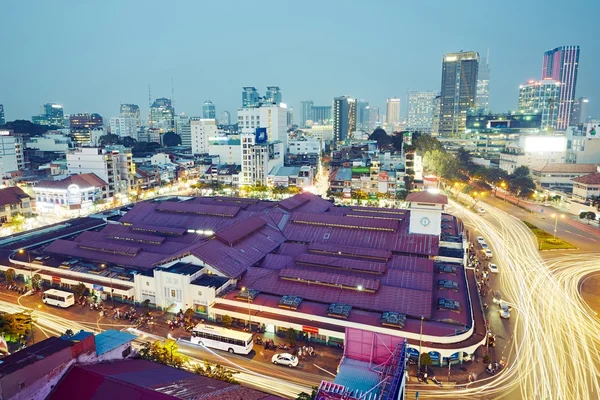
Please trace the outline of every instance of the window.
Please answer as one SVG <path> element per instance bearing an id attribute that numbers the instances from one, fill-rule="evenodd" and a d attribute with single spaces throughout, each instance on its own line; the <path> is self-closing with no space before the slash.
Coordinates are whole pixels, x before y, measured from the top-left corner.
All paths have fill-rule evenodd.
<path id="1" fill-rule="evenodd" d="M 149 282 L 146 282 L 146 286 L 150 286 Z"/>
<path id="2" fill-rule="evenodd" d="M 132 349 L 131 350 L 131 345 L 130 345 L 125 349 L 124 349 L 122 353 L 122 357 L 124 358 L 128 357 L 131 353 Z"/>

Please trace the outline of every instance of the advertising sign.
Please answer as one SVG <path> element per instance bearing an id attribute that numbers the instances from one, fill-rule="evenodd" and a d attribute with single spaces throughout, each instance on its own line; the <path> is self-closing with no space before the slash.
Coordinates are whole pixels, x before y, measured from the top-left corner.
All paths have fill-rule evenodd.
<path id="1" fill-rule="evenodd" d="M 586 138 L 599 138 L 600 136 L 600 124 L 594 123 L 588 123 L 586 127 Z"/>
<path id="2" fill-rule="evenodd" d="M 302 326 L 302 331 L 307 333 L 318 334 L 319 334 L 319 329 L 315 327 L 307 326 Z"/>
<path id="3" fill-rule="evenodd" d="M 379 175 L 379 181 L 382 182 L 386 182 L 390 179 L 389 178 L 388 172 L 380 172 Z"/>
<path id="4" fill-rule="evenodd" d="M 255 138 L 256 144 L 263 143 L 267 142 L 267 128 L 256 128 L 256 134 L 255 132 L 256 137 Z"/>

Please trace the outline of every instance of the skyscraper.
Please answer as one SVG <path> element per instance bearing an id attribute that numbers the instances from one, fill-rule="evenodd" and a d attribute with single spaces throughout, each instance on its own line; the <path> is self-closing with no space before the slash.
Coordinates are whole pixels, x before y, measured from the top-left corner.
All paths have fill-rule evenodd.
<path id="1" fill-rule="evenodd" d="M 282 101 L 282 94 L 280 88 L 277 86 L 268 86 L 266 91 L 265 96 L 264 102 L 268 104 L 280 104 Z"/>
<path id="2" fill-rule="evenodd" d="M 551 79 L 561 83 L 556 128 L 560 130 L 565 130 L 569 125 L 573 104 L 575 100 L 575 95 L 578 70 L 578 65 L 580 49 L 579 46 L 562 46 L 546 52 L 544 54 L 542 74 L 542 80 Z"/>
<path id="3" fill-rule="evenodd" d="M 559 104 L 561 85 L 558 81 L 550 79 L 539 81 L 530 80 L 526 85 L 520 85 L 519 98 L 519 111 L 524 113 L 541 114 L 541 130 L 549 131 L 557 128 L 558 120 Z"/>
<path id="4" fill-rule="evenodd" d="M 256 107 L 258 106 L 260 101 L 260 97 L 255 87 L 243 87 L 242 98 L 242 107 Z"/>
<path id="5" fill-rule="evenodd" d="M 5 124 L 5 119 L 4 108 L 3 104 L 0 104 L 0 126 Z"/>
<path id="6" fill-rule="evenodd" d="M 438 136 L 439 134 L 440 120 L 440 111 L 441 95 L 436 95 L 432 102 L 432 126 L 431 135 L 434 136 Z"/>
<path id="7" fill-rule="evenodd" d="M 588 98 L 580 97 L 575 101 L 573 106 L 571 120 L 570 124 L 572 125 L 585 123 L 588 122 L 589 117 L 589 113 L 588 108 L 589 102 Z"/>
<path id="8" fill-rule="evenodd" d="M 99 128 L 103 128 L 103 120 L 102 116 L 96 113 L 91 114 L 89 113 L 70 114 L 70 125 L 71 133 L 78 144 L 85 144 L 90 142 L 91 136 L 91 130 Z"/>
<path id="9" fill-rule="evenodd" d="M 475 106 L 479 64 L 479 53 L 471 51 L 467 52 L 449 53 L 443 57 L 440 106 L 439 135 L 447 137 L 460 135 L 465 132 L 467 111 Z"/>
<path id="10" fill-rule="evenodd" d="M 347 139 L 349 135 L 349 113 L 348 98 L 344 96 L 334 98 L 332 108 L 333 130 L 333 137 L 335 144 L 343 141 Z"/>
<path id="11" fill-rule="evenodd" d="M 139 106 L 134 104 L 121 104 L 120 107 L 120 117 L 127 118 L 135 118 L 136 120 L 138 129 L 141 125 L 141 118 Z"/>
<path id="12" fill-rule="evenodd" d="M 348 137 L 351 137 L 356 130 L 357 128 L 357 104 L 356 99 L 352 98 L 347 98 L 348 104 L 348 120 L 349 118 L 348 127 Z"/>
<path id="13" fill-rule="evenodd" d="M 175 130 L 174 121 L 175 111 L 172 105 L 171 99 L 165 98 L 157 98 L 150 108 L 149 127 L 163 133 Z"/>
<path id="14" fill-rule="evenodd" d="M 231 114 L 227 111 L 223 111 L 219 120 L 219 124 L 222 125 L 231 125 Z"/>
<path id="15" fill-rule="evenodd" d="M 58 104 L 52 103 L 46 103 L 41 106 L 41 114 L 37 116 L 32 116 L 32 121 L 37 124 L 44 125 L 48 125 L 60 127 L 64 127 L 64 115 L 63 106 Z"/>
<path id="16" fill-rule="evenodd" d="M 301 104 L 301 115 L 300 126 L 303 127 L 307 127 L 306 121 L 314 121 L 313 116 L 313 107 L 314 105 L 313 101 L 308 100 L 306 101 L 302 101 Z"/>
<path id="17" fill-rule="evenodd" d="M 400 98 L 387 98 L 386 124 L 388 130 L 393 131 L 400 125 L 401 119 L 400 115 L 401 109 L 401 102 Z"/>
<path id="18" fill-rule="evenodd" d="M 313 106 L 312 109 L 313 117 L 313 121 L 317 123 L 327 125 L 331 123 L 332 117 L 332 106 Z"/>
<path id="19" fill-rule="evenodd" d="M 370 105 L 366 108 L 369 114 L 369 130 L 371 131 L 375 129 L 376 127 L 381 125 L 381 123 L 379 107 L 378 107 Z"/>
<path id="20" fill-rule="evenodd" d="M 407 129 L 413 131 L 418 131 L 426 133 L 431 133 L 433 124 L 434 104 L 434 100 L 438 94 L 432 91 L 426 91 L 422 92 L 414 91 L 408 91 L 408 112 Z"/>
<path id="21" fill-rule="evenodd" d="M 369 131 L 370 127 L 369 128 L 370 117 L 368 108 L 369 104 L 367 101 L 361 99 L 357 101 L 356 105 L 357 123 L 357 129 L 363 131 Z"/>
<path id="22" fill-rule="evenodd" d="M 488 57 L 483 57 L 479 65 L 477 87 L 476 108 L 483 110 L 489 110 L 489 86 L 490 70 L 488 62 Z"/>
<path id="23" fill-rule="evenodd" d="M 287 126 L 291 126 L 294 125 L 294 114 L 293 107 L 289 107 L 287 110 L 286 120 L 287 124 Z"/>
<path id="24" fill-rule="evenodd" d="M 205 101 L 202 107 L 203 118 L 206 119 L 215 119 L 216 117 L 216 111 L 215 106 L 210 100 L 206 100 L 208 101 Z"/>

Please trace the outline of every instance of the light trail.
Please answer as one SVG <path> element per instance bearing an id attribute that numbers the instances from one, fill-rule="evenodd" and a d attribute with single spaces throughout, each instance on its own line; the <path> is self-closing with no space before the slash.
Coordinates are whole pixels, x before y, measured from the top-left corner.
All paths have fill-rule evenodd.
<path id="1" fill-rule="evenodd" d="M 511 392 L 520 392 L 521 399 L 600 399 L 600 338 L 597 333 L 600 326 L 598 318 L 584 302 L 579 292 L 579 282 L 584 276 L 600 271 L 600 259 L 597 254 L 568 255 L 546 262 L 539 255 L 536 240 L 528 228 L 516 218 L 495 208 L 487 207 L 485 219 L 456 203 L 451 202 L 458 216 L 484 236 L 494 255 L 495 263 L 501 267 L 498 277 L 503 298 L 514 305 L 514 330 L 510 348 L 509 363 L 499 375 L 464 386 L 459 386 L 452 390 L 435 389 L 429 390 L 419 385 L 420 397 L 452 399 L 461 398 L 500 398 Z"/>

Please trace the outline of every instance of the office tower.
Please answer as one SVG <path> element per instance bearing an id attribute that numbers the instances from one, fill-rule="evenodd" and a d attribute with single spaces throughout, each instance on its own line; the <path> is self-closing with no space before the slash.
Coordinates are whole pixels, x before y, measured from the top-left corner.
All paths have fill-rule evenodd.
<path id="1" fill-rule="evenodd" d="M 0 126 L 4 125 L 6 123 L 5 120 L 4 108 L 3 104 L 0 104 Z"/>
<path id="2" fill-rule="evenodd" d="M 418 131 L 426 133 L 431 133 L 433 124 L 434 106 L 434 100 L 438 94 L 438 93 L 431 91 L 426 91 L 422 92 L 416 91 L 408 91 L 408 110 L 407 129 L 411 131 Z"/>
<path id="3" fill-rule="evenodd" d="M 0 177 L 3 177 L 7 172 L 23 170 L 25 168 L 25 164 L 23 150 L 23 138 L 19 135 L 14 134 L 12 130 L 0 130 Z"/>
<path id="4" fill-rule="evenodd" d="M 210 138 L 217 136 L 218 130 L 216 119 L 200 119 L 198 120 L 190 120 L 191 132 L 191 138 L 192 154 L 204 154 L 208 152 L 208 142 Z"/>
<path id="5" fill-rule="evenodd" d="M 33 122 L 40 125 L 46 125 L 55 126 L 60 128 L 64 127 L 64 113 L 63 106 L 58 104 L 52 103 L 46 103 L 41 106 L 41 114 L 37 116 L 33 116 L 32 119 Z"/>
<path id="6" fill-rule="evenodd" d="M 110 119 L 110 124 L 111 134 L 116 135 L 120 137 L 130 137 L 137 140 L 137 122 L 136 118 L 132 117 L 114 117 Z"/>
<path id="7" fill-rule="evenodd" d="M 165 98 L 157 98 L 150 108 L 149 123 L 149 127 L 163 133 L 174 131 L 175 128 L 174 123 L 175 111 L 172 105 L 171 99 Z"/>
<path id="8" fill-rule="evenodd" d="M 586 97 L 580 97 L 574 102 L 570 124 L 570 125 L 574 125 L 578 124 L 587 123 L 589 118 L 589 113 L 588 109 L 589 101 Z"/>
<path id="9" fill-rule="evenodd" d="M 313 121 L 320 124 L 327 125 L 331 124 L 332 116 L 332 106 L 313 106 L 312 109 L 313 117 Z"/>
<path id="10" fill-rule="evenodd" d="M 231 125 L 231 114 L 227 111 L 223 111 L 221 114 L 221 116 L 219 122 L 220 125 Z"/>
<path id="11" fill-rule="evenodd" d="M 174 132 L 181 136 L 183 134 L 181 133 L 184 128 L 184 126 L 189 125 L 190 121 L 190 117 L 185 114 L 186 113 L 182 113 L 180 114 L 175 116 L 174 119 L 175 130 Z M 182 145 L 183 143 L 183 138 L 182 140 Z"/>
<path id="12" fill-rule="evenodd" d="M 356 99 L 352 98 L 348 98 L 348 117 L 349 121 L 348 128 L 348 137 L 352 137 L 357 128 L 357 104 Z"/>
<path id="13" fill-rule="evenodd" d="M 120 107 L 120 117 L 127 118 L 135 118 L 138 129 L 142 125 L 141 120 L 141 116 L 139 106 L 134 104 L 121 104 Z"/>
<path id="14" fill-rule="evenodd" d="M 210 100 L 206 100 L 208 101 L 205 101 L 202 107 L 203 118 L 206 119 L 216 119 L 216 111 L 215 106 Z"/>
<path id="15" fill-rule="evenodd" d="M 345 141 L 349 136 L 350 131 L 349 128 L 349 109 L 348 98 L 344 96 L 334 98 L 332 108 L 333 130 L 333 138 L 336 145 L 340 142 Z"/>
<path id="16" fill-rule="evenodd" d="M 91 137 L 91 131 L 98 128 L 103 128 L 103 120 L 102 116 L 96 113 L 79 113 L 70 115 L 70 127 L 71 133 L 78 144 L 89 144 Z"/>
<path id="17" fill-rule="evenodd" d="M 525 113 L 541 114 L 541 129 L 547 131 L 557 129 L 558 123 L 559 103 L 561 88 L 561 83 L 555 80 L 549 79 L 538 81 L 530 80 L 526 85 L 520 85 L 519 96 L 519 111 Z"/>
<path id="18" fill-rule="evenodd" d="M 437 94 L 434 98 L 432 102 L 432 126 L 431 135 L 434 136 L 438 136 L 439 134 L 440 118 L 440 111 L 441 95 Z"/>
<path id="19" fill-rule="evenodd" d="M 369 115 L 369 130 L 373 131 L 376 127 L 381 126 L 381 121 L 380 116 L 379 107 L 373 106 L 371 105 L 367 107 Z"/>
<path id="20" fill-rule="evenodd" d="M 301 115 L 300 126 L 303 127 L 307 127 L 307 121 L 314 121 L 313 116 L 313 110 L 314 102 L 309 100 L 307 101 L 302 101 L 301 104 Z"/>
<path id="21" fill-rule="evenodd" d="M 258 107 L 260 102 L 260 97 L 255 87 L 243 87 L 242 98 L 242 107 Z"/>
<path id="22" fill-rule="evenodd" d="M 187 117 L 180 117 L 179 126 L 177 133 L 181 136 L 181 145 L 185 147 L 192 147 L 191 125 L 192 121 L 202 120 L 200 117 L 191 117 L 185 116 Z"/>
<path id="23" fill-rule="evenodd" d="M 294 123 L 294 116 L 293 107 L 289 107 L 287 111 L 287 118 L 286 118 L 288 127 L 289 126 L 292 126 Z"/>
<path id="24" fill-rule="evenodd" d="M 369 127 L 370 117 L 368 108 L 369 104 L 367 101 L 361 99 L 356 102 L 356 111 L 357 129 L 361 131 L 368 131 Z"/>
<path id="25" fill-rule="evenodd" d="M 476 99 L 479 62 L 479 53 L 470 51 L 470 52 L 447 53 L 443 58 L 441 88 L 439 132 L 439 136 L 450 137 L 459 136 L 465 132 L 467 110 L 474 108 Z"/>
<path id="26" fill-rule="evenodd" d="M 268 86 L 266 91 L 265 96 L 264 102 L 268 104 L 280 104 L 282 101 L 282 94 L 279 87 L 277 86 Z"/>
<path id="27" fill-rule="evenodd" d="M 489 61 L 488 57 L 483 57 L 479 65 L 477 87 L 476 108 L 483 110 L 489 110 L 489 86 L 490 70 L 488 62 Z"/>
<path id="28" fill-rule="evenodd" d="M 264 104 L 259 107 L 253 107 L 239 108 L 237 113 L 238 117 L 238 130 L 244 133 L 257 133 L 257 128 L 262 128 L 266 129 L 266 141 L 270 142 L 279 141 L 283 143 L 283 148 L 287 150 L 287 143 L 288 139 L 287 132 L 287 120 L 288 110 L 285 104 L 280 103 L 279 105 L 271 104 Z"/>
<path id="29" fill-rule="evenodd" d="M 579 55 L 580 51 L 579 46 L 562 46 L 546 52 L 544 54 L 542 74 L 542 80 L 550 79 L 561 82 L 556 129 L 565 130 L 569 125 L 573 104 L 575 100 L 576 85 L 577 81 Z"/>
<path id="30" fill-rule="evenodd" d="M 400 124 L 401 120 L 400 114 L 401 110 L 401 102 L 400 98 L 388 98 L 387 101 L 386 122 L 387 128 L 391 131 L 395 131 Z"/>

